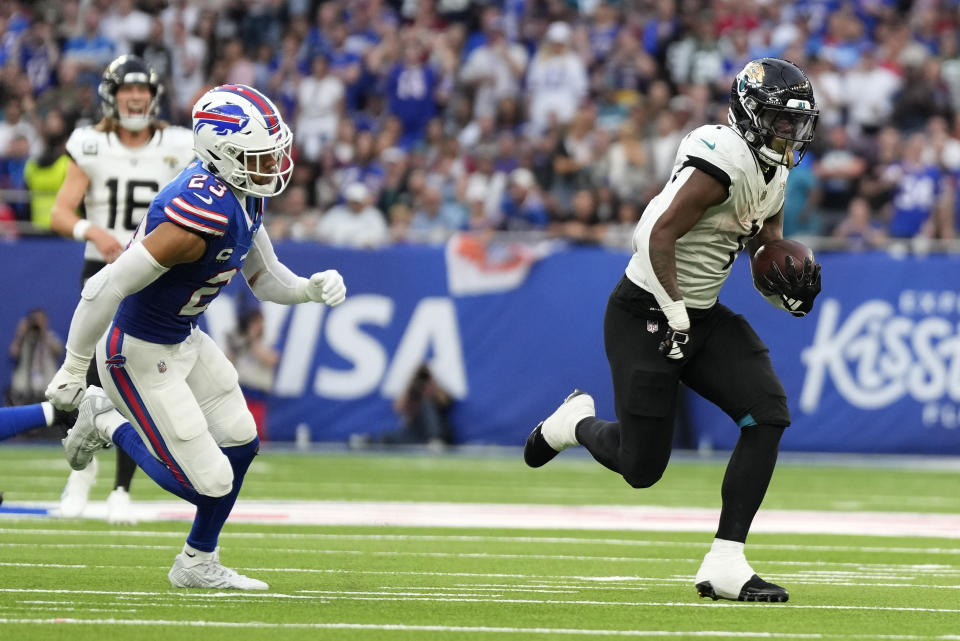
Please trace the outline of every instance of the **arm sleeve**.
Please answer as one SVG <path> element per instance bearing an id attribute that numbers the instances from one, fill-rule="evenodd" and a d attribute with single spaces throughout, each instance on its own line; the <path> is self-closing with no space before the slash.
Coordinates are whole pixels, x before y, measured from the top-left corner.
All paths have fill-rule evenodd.
<path id="1" fill-rule="evenodd" d="M 141 290 L 165 273 L 169 268 L 160 265 L 141 243 L 136 243 L 122 253 L 114 263 L 109 264 L 88 280 L 81 293 L 81 299 L 73 315 L 66 345 L 68 357 L 75 362 L 88 363 L 93 356 L 95 346 L 113 318 L 122 300 L 127 296 Z"/>
<path id="2" fill-rule="evenodd" d="M 287 305 L 301 303 L 309 301 L 306 292 L 308 279 L 297 275 L 279 261 L 265 229 L 261 227 L 254 238 L 253 244 L 242 268 L 243 275 L 254 294 L 261 301 L 269 301 Z"/>

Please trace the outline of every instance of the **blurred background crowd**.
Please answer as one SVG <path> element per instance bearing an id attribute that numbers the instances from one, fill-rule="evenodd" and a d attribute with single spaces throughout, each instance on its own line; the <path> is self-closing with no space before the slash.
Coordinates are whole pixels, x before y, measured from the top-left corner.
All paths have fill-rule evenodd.
<path id="1" fill-rule="evenodd" d="M 785 234 L 850 249 L 880 246 L 900 238 L 914 246 L 953 246 L 960 212 L 960 8 L 958 0 L 443 0 L 79 0 L 24 2 L 0 0 L 0 236 L 43 232 L 65 165 L 64 144 L 72 129 L 100 119 L 96 88 L 103 68 L 120 53 L 140 54 L 163 77 L 163 119 L 189 127 L 190 107 L 203 91 L 227 81 L 254 85 L 274 100 L 295 134 L 296 175 L 286 192 L 269 205 L 272 237 L 321 241 L 358 248 L 410 242 L 441 242 L 458 230 L 508 231 L 533 237 L 557 237 L 580 243 L 628 246 L 633 224 L 669 176 L 679 141 L 686 132 L 704 123 L 725 122 L 731 80 L 749 59 L 765 56 L 789 58 L 809 74 L 821 111 L 815 146 L 789 177 L 785 210 Z"/>

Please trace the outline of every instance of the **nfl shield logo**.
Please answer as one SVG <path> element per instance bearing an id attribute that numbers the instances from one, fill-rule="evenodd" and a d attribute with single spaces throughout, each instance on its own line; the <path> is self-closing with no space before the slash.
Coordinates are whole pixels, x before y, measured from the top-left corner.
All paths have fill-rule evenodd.
<path id="1" fill-rule="evenodd" d="M 659 326 L 658 321 L 651 320 L 647 320 L 646 328 L 649 333 L 657 333 Z"/>
<path id="2" fill-rule="evenodd" d="M 166 372 L 167 371 L 167 367 L 164 361 L 163 362 L 162 360 L 158 362 L 157 367 L 160 374 L 162 374 Z"/>

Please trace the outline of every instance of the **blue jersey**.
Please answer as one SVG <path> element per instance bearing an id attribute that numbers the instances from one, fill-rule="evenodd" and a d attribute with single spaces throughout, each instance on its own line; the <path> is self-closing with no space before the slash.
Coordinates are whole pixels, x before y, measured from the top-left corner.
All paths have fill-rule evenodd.
<path id="1" fill-rule="evenodd" d="M 903 166 L 904 173 L 900 180 L 893 198 L 893 213 L 887 230 L 892 237 L 909 238 L 918 234 L 926 222 L 933 214 L 940 198 L 942 174 L 938 167 L 930 166 L 916 167 L 912 168 Z"/>
<path id="2" fill-rule="evenodd" d="M 158 193 L 131 242 L 138 242 L 161 223 L 170 222 L 200 235 L 207 241 L 207 250 L 198 261 L 176 265 L 142 290 L 124 298 L 113 321 L 120 330 L 140 339 L 160 344 L 177 344 L 187 337 L 208 305 L 240 270 L 262 221 L 263 199 L 251 197 L 245 199 L 246 210 L 230 189 L 196 160 L 185 168 L 177 177 Z"/>

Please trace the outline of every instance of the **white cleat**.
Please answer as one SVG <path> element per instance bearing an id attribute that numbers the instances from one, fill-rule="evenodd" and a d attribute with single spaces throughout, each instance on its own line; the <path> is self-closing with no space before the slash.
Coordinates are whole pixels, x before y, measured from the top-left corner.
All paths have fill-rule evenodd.
<path id="1" fill-rule="evenodd" d="M 544 439 L 550 447 L 559 452 L 565 449 L 579 444 L 576 438 L 575 432 L 577 424 L 584 418 L 595 416 L 595 407 L 593 398 L 588 394 L 576 390 L 542 423 L 541 430 Z"/>
<path id="2" fill-rule="evenodd" d="M 742 553 L 719 552 L 711 549 L 706 555 L 696 575 L 694 582 L 699 596 L 715 600 L 722 599 L 738 601 L 780 603 L 789 601 L 788 591 L 780 586 L 766 581 L 756 574 Z"/>
<path id="3" fill-rule="evenodd" d="M 113 443 L 108 434 L 96 426 L 96 417 L 114 409 L 113 405 L 101 388 L 94 386 L 89 386 L 78 408 L 78 414 L 76 422 L 62 442 L 67 460 L 73 470 L 81 470 L 85 469 L 92 459 L 95 452 Z"/>
<path id="4" fill-rule="evenodd" d="M 123 487 L 116 487 L 107 498 L 107 521 L 111 524 L 135 525 L 137 520 L 132 507 L 129 493 Z"/>
<path id="5" fill-rule="evenodd" d="M 178 588 L 235 589 L 242 590 L 268 590 L 268 584 L 262 581 L 248 577 L 220 564 L 219 559 L 219 547 L 213 552 L 200 558 L 200 552 L 196 558 L 190 558 L 185 550 L 178 554 L 172 567 L 168 574 L 171 585 Z"/>
<path id="6" fill-rule="evenodd" d="M 578 423 L 583 419 L 595 415 L 594 401 L 590 395 L 575 389 L 549 417 L 536 426 L 527 438 L 524 448 L 524 459 L 527 465 L 534 468 L 542 466 L 551 460 L 560 452 L 567 448 L 578 444 L 575 431 Z"/>
<path id="7" fill-rule="evenodd" d="M 72 471 L 60 498 L 60 516 L 67 518 L 76 518 L 82 514 L 87 504 L 90 490 L 96 481 L 98 466 L 96 458 L 90 460 L 85 469 Z"/>

